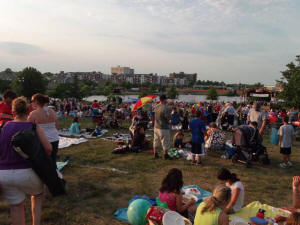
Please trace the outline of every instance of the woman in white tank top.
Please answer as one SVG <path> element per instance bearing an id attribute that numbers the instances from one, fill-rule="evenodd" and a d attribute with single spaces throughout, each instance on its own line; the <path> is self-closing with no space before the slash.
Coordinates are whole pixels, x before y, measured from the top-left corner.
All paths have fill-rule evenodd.
<path id="1" fill-rule="evenodd" d="M 29 115 L 28 120 L 29 122 L 33 122 L 39 125 L 39 126 L 44 132 L 48 140 L 51 144 L 53 149 L 51 156 L 51 157 L 55 164 L 56 166 L 56 162 L 58 147 L 59 140 L 58 129 L 58 121 L 57 116 L 55 111 L 48 107 L 49 101 L 49 97 L 41 94 L 35 94 L 34 96 L 33 94 L 31 101 L 32 101 L 32 105 L 34 109 Z"/>

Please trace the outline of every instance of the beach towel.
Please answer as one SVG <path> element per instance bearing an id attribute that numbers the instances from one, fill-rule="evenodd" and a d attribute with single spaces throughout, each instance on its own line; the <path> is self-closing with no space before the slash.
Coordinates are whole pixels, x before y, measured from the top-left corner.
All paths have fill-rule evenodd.
<path id="1" fill-rule="evenodd" d="M 259 209 L 264 209 L 265 211 L 265 217 L 268 217 L 273 218 L 277 215 L 273 212 L 273 207 L 266 204 L 263 204 L 257 201 L 256 201 L 249 204 L 245 207 L 240 210 L 242 211 L 229 215 L 230 217 L 231 218 L 235 216 L 242 218 L 247 221 L 250 222 L 250 217 L 256 217 L 256 215 Z"/>
<path id="2" fill-rule="evenodd" d="M 185 186 L 184 185 L 183 190 L 191 189 L 189 188 L 194 188 L 198 190 L 201 194 L 197 196 L 198 198 L 196 205 L 199 205 L 203 200 L 205 198 L 212 195 L 212 193 L 205 190 L 196 185 L 188 185 L 190 186 Z M 114 214 L 114 218 L 120 221 L 125 222 L 129 224 L 129 223 L 127 215 L 127 208 L 121 208 L 123 209 L 118 209 Z M 153 206 L 157 205 L 156 204 L 156 199 L 154 199 L 144 196 L 143 197 L 139 196 L 135 196 L 130 200 L 128 205 L 130 205 L 131 202 L 137 199 L 143 199 L 149 201 L 149 203 Z"/>
<path id="3" fill-rule="evenodd" d="M 59 149 L 70 147 L 72 145 L 77 145 L 81 143 L 87 142 L 88 140 L 84 138 L 74 138 L 60 137 L 59 140 Z"/>

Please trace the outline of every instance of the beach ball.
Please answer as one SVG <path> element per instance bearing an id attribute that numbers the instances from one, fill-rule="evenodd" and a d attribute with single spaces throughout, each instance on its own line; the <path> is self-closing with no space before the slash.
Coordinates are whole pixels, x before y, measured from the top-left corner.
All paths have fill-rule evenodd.
<path id="1" fill-rule="evenodd" d="M 147 220 L 145 218 L 148 210 L 152 205 L 146 200 L 142 199 L 139 199 L 135 200 L 129 205 L 127 213 L 128 219 L 131 225 L 145 225 L 147 224 Z"/>

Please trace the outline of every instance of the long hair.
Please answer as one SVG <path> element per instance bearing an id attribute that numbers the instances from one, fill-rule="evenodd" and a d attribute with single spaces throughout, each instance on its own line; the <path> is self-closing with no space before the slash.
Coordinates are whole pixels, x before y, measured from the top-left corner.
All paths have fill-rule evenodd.
<path id="1" fill-rule="evenodd" d="M 224 185 L 225 184 L 220 184 L 214 189 L 213 194 L 212 196 L 208 197 L 204 200 L 205 206 L 202 208 L 201 213 L 202 214 L 208 211 L 208 212 L 212 212 L 213 211 L 224 201 L 229 201 L 231 198 L 231 189 Z"/>
<path id="2" fill-rule="evenodd" d="M 178 168 L 175 168 L 171 169 L 163 180 L 161 184 L 161 186 L 159 190 L 161 192 L 171 192 L 180 193 L 182 186 L 183 188 L 183 183 L 182 174 L 181 170 L 177 169 Z"/>
<path id="3" fill-rule="evenodd" d="M 238 182 L 236 181 L 240 181 L 235 173 L 231 173 L 228 169 L 224 168 L 222 168 L 218 171 L 217 178 L 220 180 L 224 180 L 222 181 L 229 180 L 233 183 Z"/>
<path id="4" fill-rule="evenodd" d="M 292 215 L 291 214 L 287 220 L 287 223 L 285 224 L 290 225 L 300 225 L 300 212 L 293 212 Z"/>

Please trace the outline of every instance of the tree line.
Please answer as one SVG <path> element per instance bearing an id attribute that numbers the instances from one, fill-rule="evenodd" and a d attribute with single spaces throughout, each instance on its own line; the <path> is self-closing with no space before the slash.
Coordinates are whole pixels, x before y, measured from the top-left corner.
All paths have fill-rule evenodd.
<path id="1" fill-rule="evenodd" d="M 108 80 L 103 85 L 89 80 L 80 80 L 77 75 L 73 75 L 71 82 L 67 83 L 59 83 L 49 90 L 48 85 L 51 79 L 51 74 L 49 73 L 43 74 L 35 68 L 31 67 L 26 67 L 21 71 L 16 73 L 16 75 L 12 82 L 7 80 L 0 80 L 0 90 L 2 93 L 5 89 L 12 88 L 18 95 L 22 95 L 29 98 L 36 93 L 42 93 L 47 94 L 51 97 L 63 99 L 64 98 L 75 98 L 80 99 L 92 95 L 101 95 L 112 96 L 116 94 L 120 94 L 120 87 L 124 90 L 131 90 L 131 88 L 140 87 L 147 87 L 139 91 L 140 97 L 155 93 L 166 93 L 171 100 L 178 96 L 178 87 L 172 86 L 167 90 L 165 86 L 150 83 L 150 82 L 142 84 L 131 84 L 130 82 L 126 81 L 119 83 L 115 83 Z M 300 108 L 300 55 L 297 55 L 295 61 L 286 65 L 286 69 L 280 73 L 282 74 L 280 80 L 277 80 L 277 84 L 281 86 L 282 90 L 278 97 L 283 100 L 287 106 L 295 106 Z M 196 84 L 199 85 L 209 85 L 212 87 L 207 91 L 208 99 L 214 100 L 218 98 L 218 94 L 214 86 L 226 85 L 222 80 L 221 82 L 215 81 L 202 81 L 198 80 Z M 253 84 L 246 87 L 254 87 L 256 88 L 264 86 L 260 83 Z M 11 69 L 6 69 L 5 73 L 12 73 Z M 237 84 L 228 86 L 236 86 L 240 87 L 244 84 Z M 230 91 L 229 95 L 235 96 L 234 91 Z"/>

